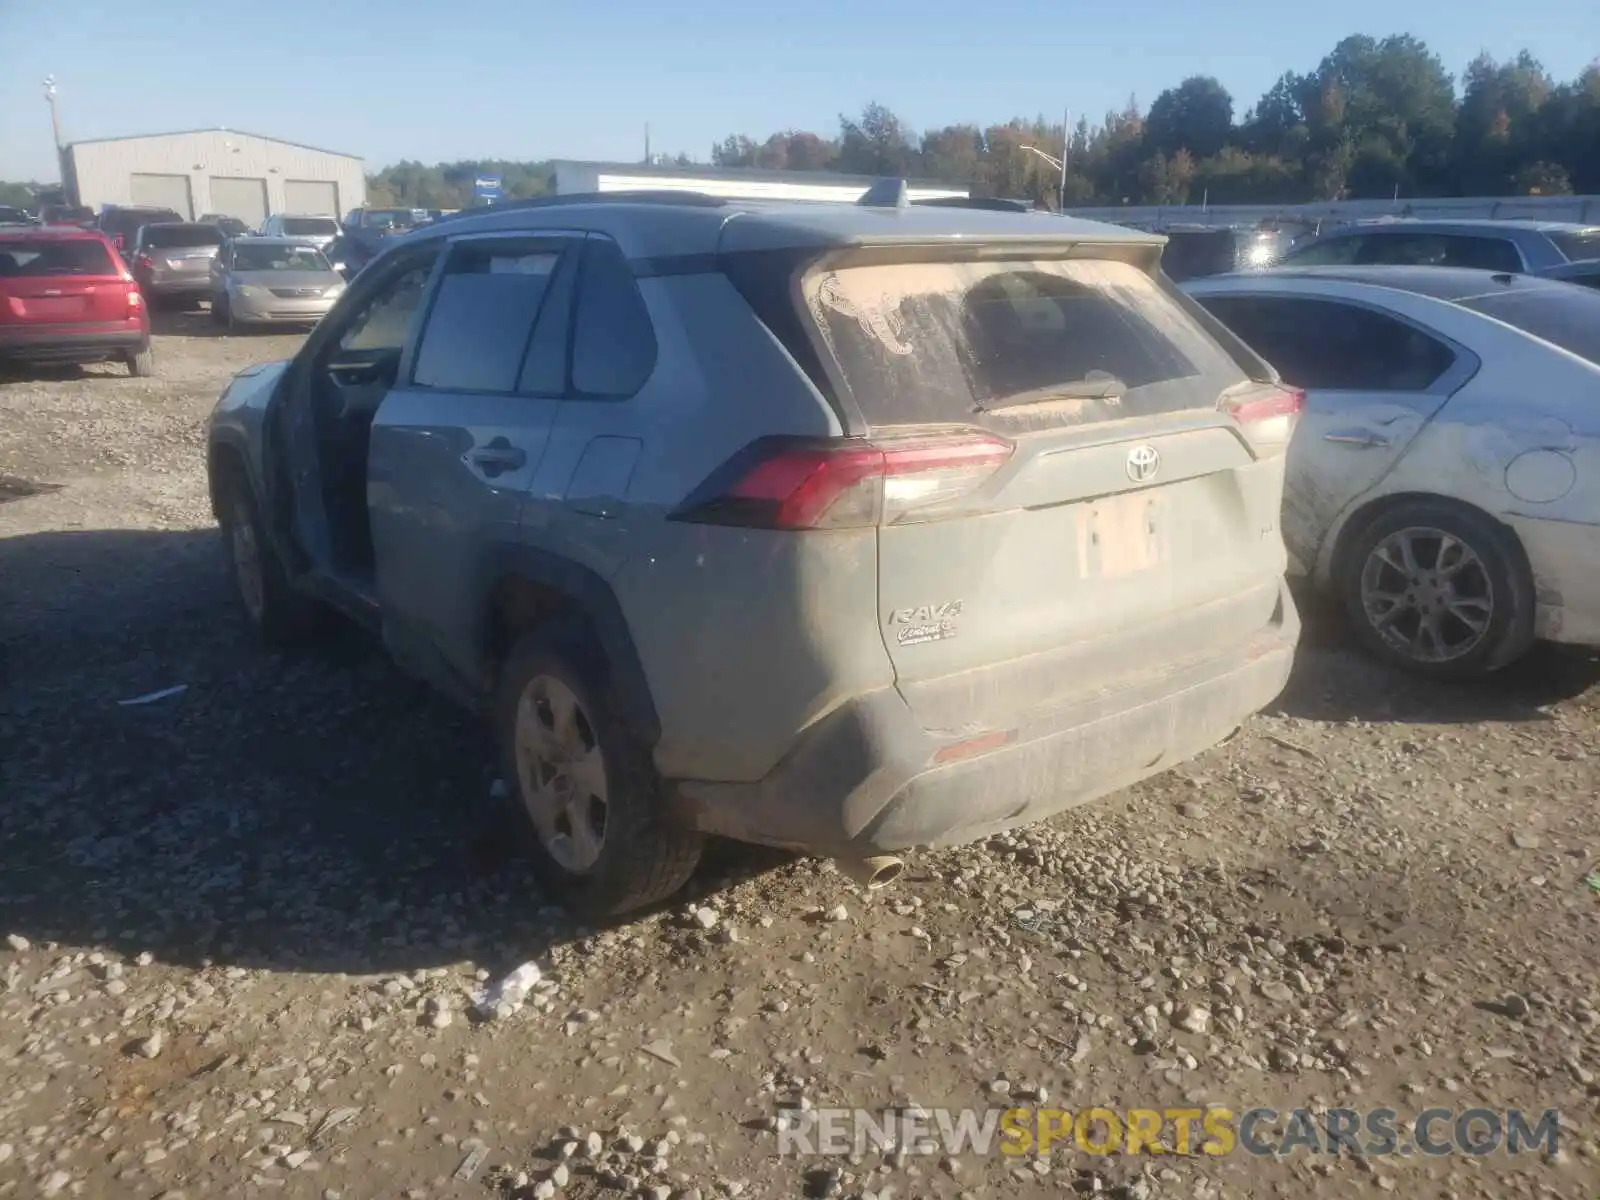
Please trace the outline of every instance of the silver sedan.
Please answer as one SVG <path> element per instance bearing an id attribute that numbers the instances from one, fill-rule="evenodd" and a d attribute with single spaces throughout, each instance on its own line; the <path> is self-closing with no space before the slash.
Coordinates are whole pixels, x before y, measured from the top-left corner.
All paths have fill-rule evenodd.
<path id="1" fill-rule="evenodd" d="M 1319 587 L 1340 597 L 1356 636 L 1387 660 L 1428 675 L 1455 677 L 1493 671 L 1520 656 L 1537 639 L 1600 646 L 1600 315 L 1600 292 L 1528 276 L 1449 268 L 1290 268 L 1192 281 L 1184 289 L 1278 370 L 1286 383 L 1306 389 L 1305 410 L 1290 446 L 1281 529 L 1291 555 Z"/>
<path id="2" fill-rule="evenodd" d="M 288 238 L 247 237 L 230 240 L 215 257 L 211 272 L 212 319 L 234 332 L 243 327 L 282 324 L 314 324 L 326 314 L 346 288 L 345 281 L 316 247 Z"/>

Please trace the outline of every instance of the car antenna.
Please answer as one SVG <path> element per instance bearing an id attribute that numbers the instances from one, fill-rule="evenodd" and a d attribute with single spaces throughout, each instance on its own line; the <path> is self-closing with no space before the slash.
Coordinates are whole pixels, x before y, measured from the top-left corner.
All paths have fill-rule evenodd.
<path id="1" fill-rule="evenodd" d="M 909 191 L 906 182 L 903 178 L 886 177 L 878 180 L 870 186 L 856 203 L 861 206 L 883 208 L 904 209 L 910 206 Z"/>

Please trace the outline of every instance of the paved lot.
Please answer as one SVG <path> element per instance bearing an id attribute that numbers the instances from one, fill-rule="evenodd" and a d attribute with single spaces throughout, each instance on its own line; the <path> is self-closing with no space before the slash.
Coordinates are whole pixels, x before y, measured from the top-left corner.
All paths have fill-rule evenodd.
<path id="1" fill-rule="evenodd" d="M 917 858 L 901 883 L 869 898 L 824 864 L 723 846 L 674 906 L 604 931 L 581 930 L 544 904 L 506 846 L 483 732 L 353 636 L 307 657 L 270 657 L 240 634 L 206 500 L 201 460 L 203 417 L 231 369 L 293 352 L 294 336 L 216 337 L 201 314 L 166 318 L 155 379 L 129 380 L 118 367 L 0 377 L 0 938 L 0 1128 L 0 1196 L 213 1197 L 568 1195 L 1292 1197 L 1326 1195 L 1594 1197 L 1600 1061 L 1595 803 L 1600 794 L 1600 666 L 1592 656 L 1544 652 L 1489 686 L 1448 689 L 1397 679 L 1339 648 L 1335 624 L 1315 609 L 1293 681 L 1281 701 L 1221 749 L 1131 793 L 985 845 Z M 1404 1119 L 1429 1108 L 1561 1110 L 1558 1154 L 1093 1156 L 1062 1141 L 1051 1154 L 778 1157 L 778 1106 L 1032 1106 L 1042 1088 L 1050 1108 L 1393 1108 Z M 541 991 L 516 1015 L 481 1023 L 467 1012 L 473 990 L 525 960 L 541 965 Z M 118 703 L 179 684 L 187 690 L 143 706 Z"/>

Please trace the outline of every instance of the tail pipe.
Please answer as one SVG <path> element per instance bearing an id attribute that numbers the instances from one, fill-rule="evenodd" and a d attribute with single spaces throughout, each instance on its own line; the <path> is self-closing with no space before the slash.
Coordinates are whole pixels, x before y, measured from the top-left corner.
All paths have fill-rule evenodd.
<path id="1" fill-rule="evenodd" d="M 856 859 L 840 859 L 837 864 L 840 870 L 855 882 L 864 886 L 869 890 L 879 890 L 896 880 L 904 871 L 905 863 L 899 858 L 890 854 Z"/>

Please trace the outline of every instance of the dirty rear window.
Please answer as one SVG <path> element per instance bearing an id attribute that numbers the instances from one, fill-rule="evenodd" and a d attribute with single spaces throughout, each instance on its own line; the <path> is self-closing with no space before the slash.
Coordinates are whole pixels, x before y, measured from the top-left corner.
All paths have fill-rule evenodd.
<path id="1" fill-rule="evenodd" d="M 1541 287 L 1511 290 L 1466 298 L 1460 301 L 1463 306 L 1504 322 L 1600 365 L 1600 291 L 1569 287 Z"/>
<path id="2" fill-rule="evenodd" d="M 1220 391 L 1245 379 L 1237 363 L 1143 271 L 1118 261 L 1044 260 L 1024 262 L 888 264 L 813 271 L 803 283 L 810 314 L 870 425 L 1026 420 L 1031 424 L 1077 424 L 1215 405 Z"/>

